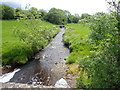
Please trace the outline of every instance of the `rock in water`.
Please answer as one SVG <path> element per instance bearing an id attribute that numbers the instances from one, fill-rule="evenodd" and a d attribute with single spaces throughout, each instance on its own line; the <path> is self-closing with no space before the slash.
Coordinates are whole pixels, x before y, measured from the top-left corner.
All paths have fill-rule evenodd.
<path id="1" fill-rule="evenodd" d="M 55 85 L 56 88 L 70 88 L 70 87 L 67 83 L 65 79 L 62 78 L 56 82 Z"/>

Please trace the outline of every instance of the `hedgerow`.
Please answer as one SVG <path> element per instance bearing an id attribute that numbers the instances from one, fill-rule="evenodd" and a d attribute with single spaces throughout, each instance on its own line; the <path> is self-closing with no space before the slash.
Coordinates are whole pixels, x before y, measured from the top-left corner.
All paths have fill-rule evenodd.
<path id="1" fill-rule="evenodd" d="M 79 67 L 82 68 L 83 68 L 82 71 L 83 72 L 85 73 L 81 73 L 80 74 L 77 85 L 78 88 L 84 87 L 85 88 L 89 87 L 90 88 L 116 88 L 120 87 L 120 71 L 119 73 L 120 68 L 120 64 L 118 56 L 119 56 L 118 51 L 120 50 L 118 40 L 118 31 L 117 27 L 118 23 L 114 15 L 115 14 L 113 14 L 98 13 L 94 15 L 92 19 L 91 26 L 92 31 L 89 37 L 89 44 L 92 44 L 93 47 L 97 47 L 96 48 L 95 50 L 93 49 L 95 52 L 92 54 L 83 58 L 82 60 L 79 60 Z M 84 74 L 86 74 L 86 77 L 88 78 L 84 78 Z M 84 82 L 85 79 L 88 82 Z"/>
<path id="2" fill-rule="evenodd" d="M 76 87 L 79 88 L 119 88 L 120 86 L 120 66 L 119 53 L 120 49 L 119 44 L 119 39 L 118 22 L 114 13 L 96 13 L 95 15 L 91 16 L 90 20 L 87 23 L 88 27 L 90 27 L 91 31 L 87 38 L 83 38 L 83 36 L 81 36 L 81 32 L 77 33 L 78 29 L 80 32 L 82 29 L 83 28 L 76 29 L 78 28 L 74 28 L 74 30 L 72 30 L 68 29 L 65 33 L 64 38 L 64 42 L 68 44 L 70 49 L 71 49 L 71 53 L 68 57 L 66 62 L 70 64 L 74 62 L 72 61 L 79 63 L 79 74 L 77 79 L 77 83 Z"/>

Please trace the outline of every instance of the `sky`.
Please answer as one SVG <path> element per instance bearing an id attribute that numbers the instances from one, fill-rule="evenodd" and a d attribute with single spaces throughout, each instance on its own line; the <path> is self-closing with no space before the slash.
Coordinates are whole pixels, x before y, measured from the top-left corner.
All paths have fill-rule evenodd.
<path id="1" fill-rule="evenodd" d="M 72 14 L 78 13 L 80 16 L 82 13 L 86 13 L 93 14 L 97 12 L 107 12 L 107 5 L 105 1 L 106 0 L 0 0 L 0 2 L 5 3 L 7 3 L 13 6 L 15 5 L 16 6 L 23 8 L 27 5 L 25 4 L 30 4 L 31 7 L 35 7 L 39 9 L 49 10 L 49 9 L 54 7 L 57 8 L 70 11 Z"/>

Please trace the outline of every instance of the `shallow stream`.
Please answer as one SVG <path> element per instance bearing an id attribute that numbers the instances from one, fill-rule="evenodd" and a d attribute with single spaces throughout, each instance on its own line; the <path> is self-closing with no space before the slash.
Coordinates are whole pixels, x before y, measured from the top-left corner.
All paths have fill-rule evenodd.
<path id="1" fill-rule="evenodd" d="M 66 29 L 62 28 L 60 33 L 57 34 L 54 39 L 50 42 L 48 46 L 47 46 L 34 57 L 37 59 L 33 60 L 20 68 L 20 70 L 14 74 L 13 78 L 11 78 L 9 82 L 21 83 L 37 85 L 50 85 L 54 86 L 56 82 L 60 79 L 65 77 L 68 74 L 66 73 L 67 65 L 66 66 L 65 62 L 64 58 L 68 56 L 70 52 L 69 51 L 64 45 L 64 43 L 62 41 L 62 35 L 64 34 L 65 30 Z"/>

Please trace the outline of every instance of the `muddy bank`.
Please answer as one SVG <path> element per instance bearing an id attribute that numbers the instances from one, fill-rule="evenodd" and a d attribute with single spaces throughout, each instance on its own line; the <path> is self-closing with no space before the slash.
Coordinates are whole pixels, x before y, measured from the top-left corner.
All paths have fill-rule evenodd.
<path id="1" fill-rule="evenodd" d="M 33 60 L 20 68 L 20 71 L 15 73 L 15 74 L 11 80 L 8 82 L 20 83 L 24 84 L 41 85 L 54 86 L 56 82 L 57 81 L 62 78 L 64 78 L 68 83 L 70 87 L 74 86 L 75 84 L 75 76 L 74 78 L 71 74 L 67 74 L 66 71 L 67 67 L 68 67 L 65 63 L 65 62 L 64 58 L 68 56 L 70 52 L 69 52 L 68 48 L 65 47 L 62 41 L 62 35 L 63 35 L 65 31 L 66 30 L 62 28 L 60 33 L 57 35 L 55 37 L 50 43 L 47 47 L 44 48 L 41 52 L 37 54 L 35 58 L 37 59 Z"/>

